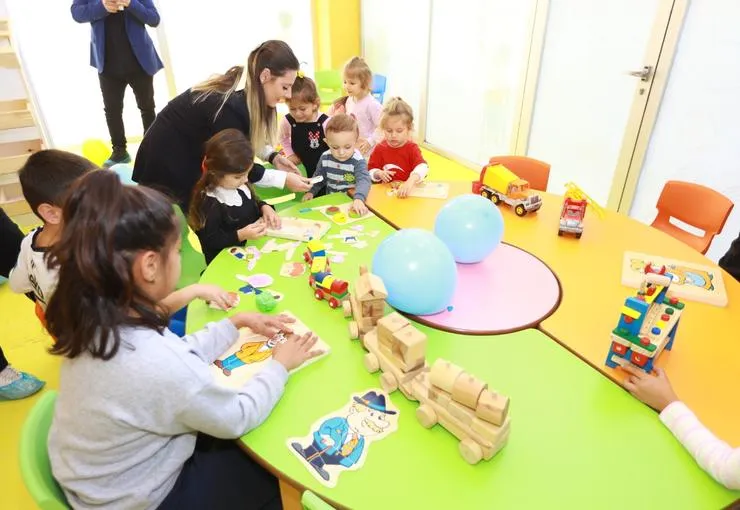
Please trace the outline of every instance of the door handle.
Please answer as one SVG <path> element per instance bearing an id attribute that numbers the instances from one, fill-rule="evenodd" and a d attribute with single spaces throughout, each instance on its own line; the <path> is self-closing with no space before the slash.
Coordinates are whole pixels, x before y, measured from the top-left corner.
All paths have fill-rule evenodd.
<path id="1" fill-rule="evenodd" d="M 631 71 L 627 73 L 631 76 L 638 77 L 641 81 L 645 82 L 649 81 L 652 75 L 653 67 L 645 65 L 641 70 L 637 71 Z"/>

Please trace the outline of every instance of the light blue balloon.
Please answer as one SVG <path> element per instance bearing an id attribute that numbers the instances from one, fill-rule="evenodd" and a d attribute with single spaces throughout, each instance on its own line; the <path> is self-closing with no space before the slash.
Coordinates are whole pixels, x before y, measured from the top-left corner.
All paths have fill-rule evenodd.
<path id="1" fill-rule="evenodd" d="M 437 237 L 441 239 L 450 250 L 455 260 L 460 263 L 476 263 L 485 259 L 499 244 L 503 236 L 504 224 L 502 215 L 498 208 L 489 200 L 477 195 L 470 194 L 456 197 L 443 206 L 436 217 L 434 230 Z"/>
<path id="2" fill-rule="evenodd" d="M 119 163 L 109 167 L 110 170 L 115 172 L 119 177 L 123 185 L 136 185 L 132 178 L 133 170 L 132 166 L 129 164 L 123 163 Z"/>
<path id="3" fill-rule="evenodd" d="M 387 302 L 397 310 L 416 315 L 428 315 L 443 311 L 451 302 L 457 282 L 457 268 L 452 255 L 444 243 L 429 231 L 418 229 L 403 229 L 388 236 L 378 247 L 373 259 L 373 272 L 382 279 L 388 292 Z"/>

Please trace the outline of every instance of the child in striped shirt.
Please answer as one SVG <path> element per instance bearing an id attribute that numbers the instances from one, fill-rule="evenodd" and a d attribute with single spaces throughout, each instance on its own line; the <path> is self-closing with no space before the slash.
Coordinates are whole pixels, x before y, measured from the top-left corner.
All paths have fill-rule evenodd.
<path id="1" fill-rule="evenodd" d="M 322 177 L 321 181 L 314 184 L 310 191 L 303 196 L 303 201 L 311 200 L 325 189 L 327 193 L 342 192 L 353 192 L 353 199 L 352 210 L 359 215 L 367 214 L 367 208 L 365 204 L 371 185 L 371 180 L 366 161 L 355 147 L 359 134 L 357 122 L 350 116 L 346 114 L 339 114 L 332 117 L 325 125 L 326 139 L 329 149 L 320 158 L 313 178 Z"/>
<path id="2" fill-rule="evenodd" d="M 694 413 L 680 400 L 674 391 L 664 371 L 658 367 L 653 375 L 626 365 L 623 369 L 630 374 L 624 382 L 625 388 L 641 401 L 660 412 L 660 419 L 689 452 L 700 466 L 718 482 L 730 490 L 740 490 L 740 448 L 733 448 L 717 437 L 701 423 Z"/>

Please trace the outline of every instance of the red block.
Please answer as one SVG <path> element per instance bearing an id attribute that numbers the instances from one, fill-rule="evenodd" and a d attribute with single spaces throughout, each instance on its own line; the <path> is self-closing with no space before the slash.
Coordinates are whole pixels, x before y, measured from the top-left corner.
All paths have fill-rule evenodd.
<path id="1" fill-rule="evenodd" d="M 627 351 L 627 346 L 621 344 L 616 342 L 612 342 L 612 349 L 613 351 L 621 356 L 625 355 Z"/>
<path id="2" fill-rule="evenodd" d="M 637 366 L 642 367 L 644 367 L 646 363 L 647 363 L 649 358 L 643 355 L 636 352 L 632 352 L 631 355 L 630 361 Z"/>
<path id="3" fill-rule="evenodd" d="M 664 321 L 669 321 L 670 319 L 670 315 L 666 314 L 662 314 L 661 316 L 661 320 Z"/>

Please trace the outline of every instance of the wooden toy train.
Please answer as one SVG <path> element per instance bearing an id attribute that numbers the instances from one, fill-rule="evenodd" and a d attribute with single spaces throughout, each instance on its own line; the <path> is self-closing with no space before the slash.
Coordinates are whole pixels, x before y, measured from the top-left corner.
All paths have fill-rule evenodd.
<path id="1" fill-rule="evenodd" d="M 346 281 L 336 278 L 331 272 L 329 263 L 324 245 L 320 240 L 312 240 L 307 243 L 307 249 L 304 253 L 304 260 L 309 266 L 309 284 L 314 290 L 314 295 L 317 300 L 326 300 L 331 308 L 338 308 L 348 297 L 348 284 Z"/>

